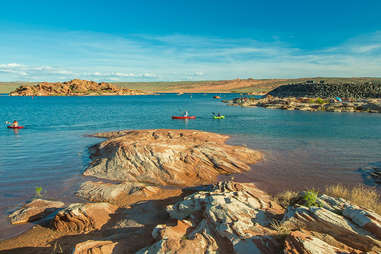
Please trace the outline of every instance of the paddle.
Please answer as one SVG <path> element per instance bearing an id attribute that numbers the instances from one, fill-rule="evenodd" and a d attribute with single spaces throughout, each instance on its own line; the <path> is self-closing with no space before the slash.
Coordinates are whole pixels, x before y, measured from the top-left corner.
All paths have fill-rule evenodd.
<path id="1" fill-rule="evenodd" d="M 8 121 L 5 121 L 5 124 L 12 124 Z"/>

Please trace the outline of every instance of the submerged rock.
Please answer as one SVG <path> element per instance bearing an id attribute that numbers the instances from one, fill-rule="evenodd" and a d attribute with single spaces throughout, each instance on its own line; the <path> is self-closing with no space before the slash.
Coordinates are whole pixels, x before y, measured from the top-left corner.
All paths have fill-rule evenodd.
<path id="1" fill-rule="evenodd" d="M 54 212 L 58 209 L 63 207 L 65 203 L 58 201 L 52 201 L 40 199 L 34 199 L 23 207 L 17 210 L 10 215 L 9 216 L 11 224 L 22 224 L 30 222 L 36 221 Z"/>
<path id="2" fill-rule="evenodd" d="M 245 147 L 235 146 L 224 144 L 229 136 L 207 132 L 192 130 L 137 130 L 99 134 L 95 136 L 100 137 L 111 137 L 107 140 L 90 148 L 93 161 L 83 175 L 119 181 L 143 183 L 151 185 L 167 185 L 190 186 L 214 182 L 219 174 L 226 174 L 239 173 L 250 169 L 249 165 L 262 159 L 261 153 Z"/>

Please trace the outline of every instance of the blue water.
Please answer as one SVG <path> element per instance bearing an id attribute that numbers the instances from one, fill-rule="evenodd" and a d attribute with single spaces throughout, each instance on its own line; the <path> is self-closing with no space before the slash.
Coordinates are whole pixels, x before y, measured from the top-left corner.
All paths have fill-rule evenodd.
<path id="1" fill-rule="evenodd" d="M 349 184 L 354 184 L 363 182 L 357 168 L 381 162 L 381 114 L 285 111 L 259 108 L 244 108 L 226 105 L 212 98 L 213 94 L 188 94 L 180 95 L 171 94 L 156 96 L 75 97 L 16 97 L 0 96 L 0 121 L 12 121 L 16 119 L 26 128 L 16 131 L 0 127 L 0 229 L 0 239 L 9 236 L 9 231 L 22 228 L 7 225 L 7 214 L 34 196 L 36 186 L 43 186 L 44 197 L 69 201 L 75 200 L 73 193 L 84 178 L 80 174 L 89 162 L 87 149 L 89 145 L 99 142 L 99 139 L 86 137 L 85 134 L 123 129 L 181 128 L 205 130 L 233 135 L 229 143 L 246 145 L 264 152 L 265 160 L 253 166 L 253 170 L 246 174 L 239 176 L 240 180 L 254 182 L 267 191 L 274 192 L 286 189 L 297 189 L 313 185 L 321 186 L 327 184 L 339 182 Z M 198 118 L 195 120 L 171 120 L 170 115 L 180 115 L 186 110 Z M 210 117 L 212 112 L 221 112 L 227 117 L 223 120 L 215 120 Z M 238 96 L 233 94 L 223 95 L 223 100 Z"/>

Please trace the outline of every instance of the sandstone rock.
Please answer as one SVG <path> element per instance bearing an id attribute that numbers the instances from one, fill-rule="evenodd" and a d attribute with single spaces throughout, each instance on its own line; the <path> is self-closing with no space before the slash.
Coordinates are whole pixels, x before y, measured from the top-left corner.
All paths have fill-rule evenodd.
<path id="1" fill-rule="evenodd" d="M 289 206 L 284 216 L 283 223 L 301 224 L 303 228 L 309 230 L 331 235 L 337 240 L 352 248 L 357 249 L 362 251 L 381 250 L 381 242 L 379 242 L 374 234 L 357 224 L 348 217 L 340 215 L 344 213 L 342 209 L 347 209 L 348 207 L 352 207 L 348 202 L 341 200 L 336 200 L 333 198 L 327 198 L 327 196 L 322 198 L 325 199 L 327 203 L 322 203 L 324 207 L 312 207 L 308 208 L 303 206 L 295 206 L 297 207 Z M 376 231 L 374 224 L 363 223 L 363 225 L 368 225 Z M 361 221 L 371 222 L 363 217 L 358 220 Z M 358 212 L 353 212 L 352 217 L 358 216 Z M 373 222 L 378 223 L 378 220 Z"/>
<path id="2" fill-rule="evenodd" d="M 75 203 L 70 205 L 64 209 L 58 212 L 53 220 L 52 224 L 53 228 L 59 231 L 64 232 L 87 232 L 93 230 L 99 230 L 103 225 L 107 223 L 110 218 L 110 215 L 114 213 L 117 209 L 117 207 L 108 203 Z"/>
<path id="3" fill-rule="evenodd" d="M 115 247 L 117 244 L 117 242 L 107 241 L 99 241 L 90 240 L 76 244 L 74 250 L 73 249 L 73 254 L 112 254 L 123 253 L 121 252 L 116 252 L 114 251 Z"/>
<path id="4" fill-rule="evenodd" d="M 60 83 L 62 82 L 53 83 L 43 82 L 33 86 L 22 86 L 18 88 L 14 91 L 9 94 L 11 96 L 61 96 L 84 95 L 91 95 L 95 96 L 100 95 L 134 95 L 145 94 L 144 92 L 135 90 L 131 90 L 126 88 L 120 88 L 116 86 L 109 83 L 99 83 L 92 81 L 75 79 L 70 81 Z"/>
<path id="5" fill-rule="evenodd" d="M 90 201 L 101 202 L 107 202 L 118 205 L 120 207 L 125 207 L 138 201 L 151 200 L 165 199 L 169 197 L 181 195 L 181 189 L 164 189 L 159 187 L 153 186 L 149 186 L 144 184 L 138 183 L 128 183 L 128 182 L 119 184 L 105 183 L 100 181 L 96 182 L 91 181 L 87 181 L 82 184 L 79 189 L 76 193 L 76 195 L 82 198 L 86 199 Z"/>
<path id="6" fill-rule="evenodd" d="M 303 254 L 338 254 L 336 253 L 345 254 L 350 254 L 359 253 L 361 252 L 356 252 L 352 249 L 345 250 L 332 246 L 318 238 L 306 234 L 299 231 L 295 231 L 290 233 L 285 240 L 285 244 L 284 253 Z"/>
<path id="7" fill-rule="evenodd" d="M 236 173 L 249 170 L 249 164 L 256 162 L 262 158 L 262 154 L 245 147 L 233 146 L 224 143 L 229 136 L 194 130 L 162 130 L 141 130 L 99 134 L 98 137 L 111 137 L 111 138 L 91 148 L 93 163 L 85 170 L 84 175 L 120 181 L 144 183 L 154 185 L 170 185 L 187 186 L 214 182 L 218 175 Z"/>
<path id="8" fill-rule="evenodd" d="M 359 226 L 372 233 L 379 239 L 381 239 L 381 216 L 374 212 L 369 210 L 362 209 L 356 206 L 347 206 L 343 211 L 343 216 L 350 219 Z"/>
<path id="9" fill-rule="evenodd" d="M 253 184 L 244 184 L 232 182 L 222 182 L 210 187 L 209 191 L 200 191 L 187 197 L 173 205 L 168 206 L 167 210 L 171 217 L 178 220 L 176 226 L 160 225 L 153 231 L 153 237 L 158 240 L 156 243 L 140 251 L 139 253 L 165 253 L 169 251 L 180 253 L 215 253 L 219 252 L 234 253 L 272 253 L 279 252 L 281 247 L 279 239 L 270 235 L 276 233 L 268 227 L 274 215 L 282 213 L 282 208 L 270 200 L 269 196 L 255 188 Z"/>
<path id="10" fill-rule="evenodd" d="M 65 203 L 57 201 L 52 201 L 40 199 L 34 199 L 34 200 L 28 203 L 23 207 L 17 210 L 10 215 L 9 216 L 11 224 L 21 224 L 35 221 L 40 219 L 54 212 L 59 208 L 63 207 Z"/>
<path id="11" fill-rule="evenodd" d="M 279 98 L 268 95 L 261 99 L 255 99 L 249 98 L 243 102 L 241 98 L 233 99 L 233 105 L 248 106 L 257 106 L 272 109 L 296 110 L 305 111 L 316 111 L 339 112 L 358 112 L 381 113 L 381 99 L 356 99 L 358 100 L 351 99 L 351 102 L 337 102 L 333 99 L 309 98 L 283 97 Z"/>

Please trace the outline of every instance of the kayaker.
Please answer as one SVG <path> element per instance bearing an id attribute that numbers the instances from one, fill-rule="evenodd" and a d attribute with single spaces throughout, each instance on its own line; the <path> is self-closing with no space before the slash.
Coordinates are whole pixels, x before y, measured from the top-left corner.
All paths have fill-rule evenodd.
<path id="1" fill-rule="evenodd" d="M 217 115 L 217 117 L 220 117 L 221 116 L 219 112 Z"/>
<path id="2" fill-rule="evenodd" d="M 14 120 L 12 124 L 9 126 L 14 127 L 18 127 L 19 125 L 18 121 Z"/>

